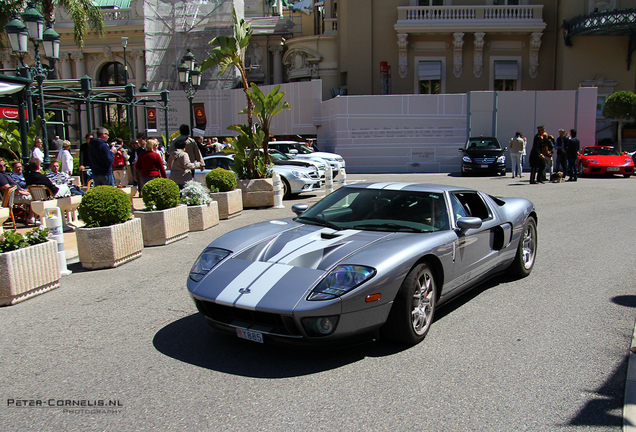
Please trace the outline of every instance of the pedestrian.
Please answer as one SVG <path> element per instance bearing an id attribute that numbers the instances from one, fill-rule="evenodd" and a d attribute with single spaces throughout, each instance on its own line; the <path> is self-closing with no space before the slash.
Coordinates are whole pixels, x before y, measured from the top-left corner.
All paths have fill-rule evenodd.
<path id="1" fill-rule="evenodd" d="M 62 149 L 58 154 L 57 158 L 60 163 L 60 171 L 70 176 L 74 175 L 73 174 L 73 158 L 69 150 L 71 146 L 70 141 L 64 140 L 62 144 Z"/>
<path id="2" fill-rule="evenodd" d="M 577 136 L 577 131 L 574 129 L 570 129 L 570 137 L 565 144 L 568 167 L 568 169 L 570 176 L 567 181 L 577 181 L 578 177 L 578 171 L 576 163 L 578 157 L 578 153 L 580 149 L 580 142 Z"/>
<path id="3" fill-rule="evenodd" d="M 530 165 L 531 169 L 530 180 L 530 184 L 544 183 L 545 171 L 545 164 L 543 152 L 545 146 L 544 137 L 545 129 L 543 125 L 537 126 L 537 133 L 534 138 L 532 148 L 530 152 Z"/>
<path id="4" fill-rule="evenodd" d="M 175 143 L 175 150 L 169 155 L 168 164 L 170 171 L 170 176 L 169 178 L 177 183 L 180 189 L 184 187 L 186 182 L 192 180 L 193 178 L 194 171 L 202 165 L 197 161 L 191 162 L 188 155 L 185 151 L 186 142 L 182 140 Z"/>
<path id="5" fill-rule="evenodd" d="M 510 139 L 509 146 L 512 167 L 512 179 L 518 176 L 521 177 L 522 167 L 522 153 L 524 149 L 524 141 L 521 136 L 521 132 L 517 131 L 514 137 Z"/>
<path id="6" fill-rule="evenodd" d="M 88 132 L 85 136 L 85 142 L 80 145 L 79 154 L 79 166 L 81 181 L 82 185 L 86 185 L 92 177 L 87 171 L 90 168 L 89 151 L 88 152 L 90 142 L 93 138 L 93 134 Z"/>
<path id="7" fill-rule="evenodd" d="M 155 151 L 158 146 L 158 141 L 155 139 L 147 139 L 145 149 L 138 157 L 135 167 L 138 172 L 140 182 L 139 189 L 143 195 L 143 187 L 147 182 L 156 178 L 166 178 L 166 174 L 161 156 Z"/>
<path id="8" fill-rule="evenodd" d="M 549 177 L 552 173 L 553 158 L 554 144 L 554 137 L 544 132 L 544 149 L 543 153 L 544 157 L 545 165 L 544 177 L 547 175 Z M 543 179 L 544 182 L 548 179 L 544 178 Z"/>
<path id="9" fill-rule="evenodd" d="M 565 149 L 565 145 L 567 138 L 564 129 L 559 129 L 559 135 L 556 139 L 555 143 L 556 161 L 554 169 L 555 172 L 562 172 L 564 176 L 567 175 L 567 158 Z"/>
<path id="10" fill-rule="evenodd" d="M 34 141 L 34 147 L 32 153 L 32 158 L 35 158 L 39 160 L 42 164 L 44 160 L 44 154 L 42 150 L 42 141 L 41 137 L 37 136 Z"/>
<path id="11" fill-rule="evenodd" d="M 114 178 L 115 186 L 120 186 L 125 187 L 128 183 L 128 175 L 127 171 L 128 155 L 123 148 L 123 138 L 117 138 L 114 145 L 113 158 L 113 174 Z"/>
<path id="12" fill-rule="evenodd" d="M 52 139 L 53 149 L 57 151 L 58 151 L 62 150 L 63 146 L 63 141 L 57 134 L 53 140 Z"/>
<path id="13" fill-rule="evenodd" d="M 92 173 L 94 186 L 105 185 L 114 186 L 114 180 L 112 168 L 114 158 L 113 154 L 114 150 L 107 142 L 109 135 L 108 130 L 104 127 L 99 127 L 96 131 L 96 137 L 92 138 L 89 143 L 88 152 Z"/>
<path id="14" fill-rule="evenodd" d="M 199 149 L 194 139 L 190 137 L 190 128 L 187 124 L 182 124 L 179 129 L 181 135 L 174 139 L 170 145 L 169 154 L 171 154 L 175 149 L 175 143 L 179 141 L 186 141 L 185 151 L 188 155 L 191 162 L 197 161 L 201 164 L 201 168 L 202 172 L 205 168 L 203 158 Z"/>

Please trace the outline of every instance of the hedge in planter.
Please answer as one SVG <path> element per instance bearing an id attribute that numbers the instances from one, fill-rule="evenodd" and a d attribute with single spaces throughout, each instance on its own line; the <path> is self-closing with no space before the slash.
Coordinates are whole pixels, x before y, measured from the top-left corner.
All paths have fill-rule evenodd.
<path id="1" fill-rule="evenodd" d="M 173 181 L 169 179 L 158 178 L 150 181 L 143 186 L 143 199 L 146 209 L 134 213 L 135 217 L 142 220 L 142 226 L 144 246 L 164 245 L 185 238 L 189 229 L 187 209 L 185 205 L 179 206 L 180 194 L 178 185 Z"/>
<path id="2" fill-rule="evenodd" d="M 237 185 L 236 175 L 231 171 L 226 170 L 222 168 L 217 168 L 210 171 L 206 176 L 206 183 L 212 192 L 211 196 L 218 204 L 219 219 L 227 219 L 239 215 L 243 209 L 242 194 L 241 190 L 236 189 Z"/>
<path id="3" fill-rule="evenodd" d="M 93 269 L 115 267 L 141 256 L 143 244 L 141 221 L 130 218 L 132 207 L 129 196 L 123 190 L 110 186 L 98 186 L 87 191 L 78 208 L 79 219 L 85 222 L 85 227 L 76 229 L 76 236 L 80 261 L 83 267 Z"/>
<path id="4" fill-rule="evenodd" d="M 14 231 L 7 231 L 0 234 L 0 272 L 3 276 L 0 280 L 0 305 L 7 305 L 14 304 L 53 289 L 59 287 L 60 267 L 57 249 L 57 242 L 48 240 L 48 230 L 44 228 L 37 228 L 23 235 Z M 37 262 L 37 272 L 33 268 L 33 264 Z"/>

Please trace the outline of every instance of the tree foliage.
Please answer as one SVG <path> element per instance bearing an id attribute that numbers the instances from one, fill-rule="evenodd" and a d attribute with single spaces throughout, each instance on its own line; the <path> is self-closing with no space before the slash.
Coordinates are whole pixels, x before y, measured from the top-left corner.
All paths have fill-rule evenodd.
<path id="1" fill-rule="evenodd" d="M 280 91 L 280 85 L 277 86 L 266 95 L 253 81 L 251 85 L 250 95 L 254 103 L 254 113 L 266 138 L 263 143 L 263 150 L 265 155 L 268 155 L 268 144 L 270 133 L 271 124 L 274 116 L 286 109 L 290 109 L 289 103 L 283 100 L 285 93 Z M 247 108 L 242 111 L 238 114 L 244 114 Z M 264 162 L 268 162 L 267 156 Z"/>
<path id="2" fill-rule="evenodd" d="M 603 116 L 607 118 L 613 118 L 618 120 L 618 151 L 622 151 L 622 132 L 624 121 L 636 119 L 636 95 L 629 91 L 618 91 L 609 96 L 606 101 L 603 110 Z"/>
<path id="3" fill-rule="evenodd" d="M 101 9 L 93 4 L 92 0 L 31 0 L 44 17 L 47 23 L 55 23 L 56 7 L 60 7 L 68 13 L 73 21 L 74 25 L 74 38 L 76 45 L 80 48 L 84 46 L 85 39 L 90 29 L 95 34 L 103 37 L 104 33 L 104 16 Z M 4 27 L 11 20 L 14 13 L 19 14 L 25 10 L 28 4 L 27 0 L 2 0 L 0 3 L 0 26 Z"/>

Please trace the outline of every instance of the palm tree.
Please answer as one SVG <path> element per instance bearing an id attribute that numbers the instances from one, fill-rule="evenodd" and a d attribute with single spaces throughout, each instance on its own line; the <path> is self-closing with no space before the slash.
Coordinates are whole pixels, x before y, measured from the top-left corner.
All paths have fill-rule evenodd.
<path id="1" fill-rule="evenodd" d="M 73 20 L 74 24 L 74 38 L 75 42 L 78 47 L 83 47 L 85 38 L 89 30 L 100 36 L 104 36 L 104 18 L 102 10 L 93 4 L 92 0 L 31 0 L 30 2 L 42 13 L 47 23 L 54 24 L 56 7 L 61 7 L 69 13 Z M 0 3 L 0 26 L 4 29 L 5 25 L 12 19 L 12 15 L 21 13 L 26 7 L 28 2 L 25 0 L 2 0 Z"/>

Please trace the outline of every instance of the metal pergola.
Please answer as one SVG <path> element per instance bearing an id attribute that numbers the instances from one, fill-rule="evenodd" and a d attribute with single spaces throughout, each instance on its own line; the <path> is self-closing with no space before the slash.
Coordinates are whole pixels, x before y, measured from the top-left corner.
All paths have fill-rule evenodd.
<path id="1" fill-rule="evenodd" d="M 574 36 L 621 36 L 626 35 L 630 36 L 628 48 L 627 65 L 627 70 L 630 70 L 632 54 L 636 49 L 636 9 L 620 10 L 597 12 L 591 14 L 578 16 L 569 20 L 564 20 L 562 27 L 565 44 L 567 46 L 573 46 L 571 39 Z"/>

